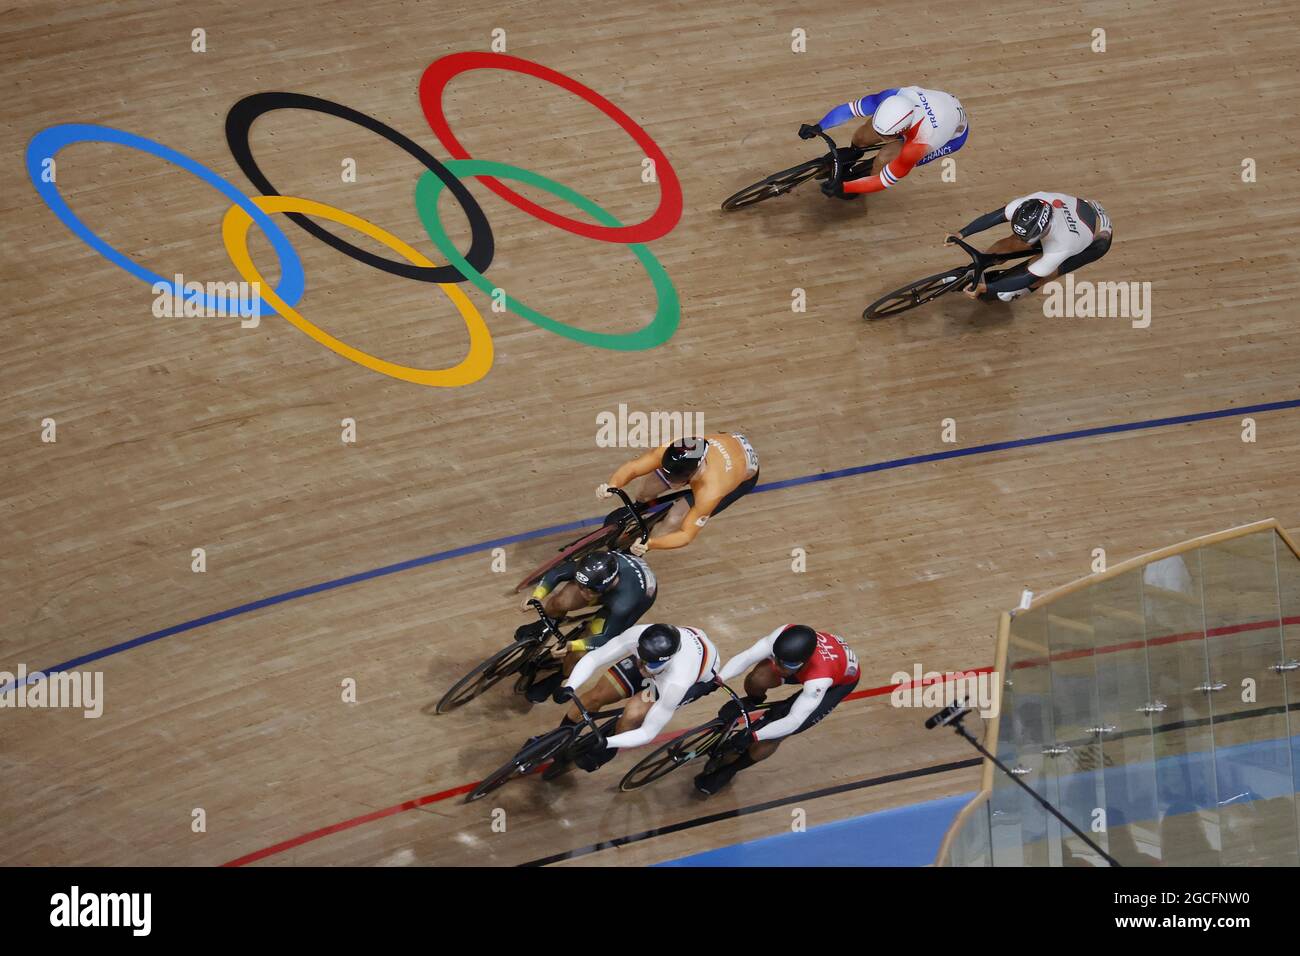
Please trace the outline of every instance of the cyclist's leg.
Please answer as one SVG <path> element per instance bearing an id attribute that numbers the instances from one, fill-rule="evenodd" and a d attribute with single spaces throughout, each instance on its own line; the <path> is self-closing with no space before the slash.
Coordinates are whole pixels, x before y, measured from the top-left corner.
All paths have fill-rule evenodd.
<path id="1" fill-rule="evenodd" d="M 899 139 L 894 139 L 885 144 L 880 150 L 877 155 L 875 166 L 876 169 L 882 169 L 899 156 L 904 145 L 903 141 Z"/>
<path id="2" fill-rule="evenodd" d="M 1096 239 L 1083 251 L 1065 259 L 1055 273 L 1043 280 L 1044 282 L 1062 277 L 1077 270 L 1084 265 L 1097 261 L 1108 252 L 1111 244 L 1111 234 L 1103 237 Z M 1042 283 L 1036 283 L 1036 287 Z"/>
<path id="3" fill-rule="evenodd" d="M 565 615 L 588 606 L 587 600 L 583 598 L 579 588 L 571 581 L 566 581 L 559 584 L 546 598 L 542 605 L 550 617 L 558 621 L 563 619 Z"/>
<path id="4" fill-rule="evenodd" d="M 640 675 L 634 660 L 629 657 L 620 661 L 608 669 L 591 689 L 580 695 L 580 699 L 584 707 L 591 713 L 631 697 L 639 690 Z M 576 706 L 570 706 L 565 716 L 565 723 L 575 723 L 581 718 Z"/>
<path id="5" fill-rule="evenodd" d="M 859 148 L 868 148 L 884 141 L 885 138 L 876 133 L 870 120 L 861 125 L 854 133 L 851 140 L 853 146 Z"/>
<path id="6" fill-rule="evenodd" d="M 694 494 L 688 494 L 672 503 L 664 517 L 658 521 L 651 533 L 651 538 L 654 539 L 679 531 L 694 501 Z"/>
<path id="7" fill-rule="evenodd" d="M 642 477 L 639 484 L 637 493 L 633 499 L 637 501 L 644 502 L 653 500 L 661 495 L 671 487 L 658 469 Z"/>
<path id="8" fill-rule="evenodd" d="M 1028 271 L 1028 262 L 1022 262 L 1012 267 L 1002 270 L 986 272 L 982 280 L 985 285 L 1003 278 L 1022 276 Z M 1011 301 L 1011 299 L 1030 294 L 1041 280 L 1036 280 L 1033 287 L 1020 290 L 1019 294 L 1003 293 L 1012 297 L 1007 299 L 1000 299 L 1000 294 L 986 291 L 979 294 L 979 298 L 986 301 Z"/>
<path id="9" fill-rule="evenodd" d="M 634 686 L 631 673 L 636 673 L 636 680 L 640 678 L 634 659 L 629 657 L 608 670 L 605 678 L 592 691 L 593 702 L 602 701 L 596 706 L 603 706 L 614 702 L 607 699 L 611 694 L 624 701 L 623 712 L 616 721 L 612 732 L 621 733 L 639 728 L 654 701 L 652 693 L 626 693 Z M 617 757 L 618 750 L 607 747 L 599 750 L 591 750 L 578 754 L 574 759 L 575 765 L 587 772 L 593 772 Z M 590 712 L 594 707 L 584 697 L 584 704 Z"/>
<path id="10" fill-rule="evenodd" d="M 765 699 L 767 692 L 780 686 L 784 683 L 784 678 L 771 660 L 756 665 L 745 678 L 744 687 L 747 696 L 756 701 L 761 701 Z"/>

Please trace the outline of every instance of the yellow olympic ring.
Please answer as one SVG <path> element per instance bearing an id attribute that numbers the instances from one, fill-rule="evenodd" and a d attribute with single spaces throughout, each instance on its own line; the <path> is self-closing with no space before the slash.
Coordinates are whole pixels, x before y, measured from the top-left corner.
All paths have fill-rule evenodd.
<path id="1" fill-rule="evenodd" d="M 397 379 L 428 386 L 457 387 L 473 383 L 485 376 L 493 364 L 494 352 L 490 331 L 480 313 L 457 284 L 437 284 L 457 307 L 470 335 L 470 351 L 458 365 L 444 369 L 422 369 L 399 365 L 376 357 L 353 347 L 330 335 L 310 322 L 281 299 L 262 277 L 252 261 L 248 246 L 248 233 L 253 221 L 249 213 L 235 204 L 228 210 L 222 222 L 222 235 L 226 250 L 244 281 L 259 284 L 262 297 L 276 312 L 314 340 L 341 356 L 374 371 Z M 365 234 L 418 266 L 434 267 L 435 263 L 394 235 L 362 218 L 322 203 L 302 198 L 276 195 L 250 198 L 265 213 L 296 212 L 327 219 Z"/>

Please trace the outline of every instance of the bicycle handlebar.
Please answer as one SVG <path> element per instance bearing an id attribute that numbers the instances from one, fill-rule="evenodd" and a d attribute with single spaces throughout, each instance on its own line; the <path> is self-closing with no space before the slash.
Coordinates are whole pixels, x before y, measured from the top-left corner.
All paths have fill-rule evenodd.
<path id="1" fill-rule="evenodd" d="M 747 709 L 742 699 L 726 684 L 720 678 L 715 678 L 716 683 L 736 702 L 740 710 L 741 717 L 744 721 L 747 730 L 752 728 L 752 723 L 749 719 Z"/>
<path id="2" fill-rule="evenodd" d="M 544 626 L 544 630 L 548 631 L 555 637 L 557 641 L 563 641 L 564 637 L 558 630 L 556 622 L 547 614 L 541 601 L 535 598 L 529 598 L 527 604 L 532 607 L 538 614 Z"/>
<path id="3" fill-rule="evenodd" d="M 1037 253 L 1036 249 L 1006 253 L 991 254 L 982 252 L 964 241 L 954 232 L 951 244 L 959 247 L 971 257 L 974 270 L 973 278 L 969 288 L 974 289 L 978 288 L 984 273 L 990 266 L 1006 260 L 1031 256 Z"/>
<path id="4" fill-rule="evenodd" d="M 582 722 L 586 724 L 591 730 L 600 748 L 605 748 L 607 739 L 594 722 L 594 718 L 582 703 L 580 697 L 575 693 L 571 700 L 571 702 L 579 712 Z"/>
<path id="5" fill-rule="evenodd" d="M 832 170 L 829 182 L 835 187 L 841 186 L 841 179 L 843 172 L 839 152 L 837 145 L 831 137 L 823 131 L 819 131 L 818 135 L 828 144 L 832 161 Z"/>
<path id="6" fill-rule="evenodd" d="M 634 503 L 624 490 L 618 487 L 610 486 L 609 490 L 620 497 L 624 504 L 636 521 L 641 533 L 640 538 L 642 543 L 648 542 L 649 536 L 649 531 L 641 515 L 637 510 Z"/>

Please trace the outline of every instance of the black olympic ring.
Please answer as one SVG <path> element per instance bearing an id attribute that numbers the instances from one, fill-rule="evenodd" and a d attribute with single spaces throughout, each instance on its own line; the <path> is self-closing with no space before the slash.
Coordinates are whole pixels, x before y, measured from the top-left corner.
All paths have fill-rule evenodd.
<path id="1" fill-rule="evenodd" d="M 444 165 L 411 139 L 372 117 L 338 103 L 305 94 L 273 91 L 253 94 L 242 99 L 232 106 L 226 118 L 225 130 L 229 148 L 244 174 L 264 195 L 281 195 L 263 174 L 252 156 L 249 133 L 253 122 L 263 114 L 278 109 L 299 109 L 329 114 L 361 126 L 398 146 L 419 161 L 445 183 L 464 211 L 471 228 L 471 245 L 464 258 L 480 273 L 486 270 L 494 257 L 494 235 L 482 209 L 463 183 L 448 171 Z M 300 213 L 286 213 L 287 217 L 311 234 L 352 258 L 388 273 L 425 282 L 451 283 L 464 281 L 465 277 L 455 266 L 425 267 L 408 262 L 389 260 L 349 243 Z"/>

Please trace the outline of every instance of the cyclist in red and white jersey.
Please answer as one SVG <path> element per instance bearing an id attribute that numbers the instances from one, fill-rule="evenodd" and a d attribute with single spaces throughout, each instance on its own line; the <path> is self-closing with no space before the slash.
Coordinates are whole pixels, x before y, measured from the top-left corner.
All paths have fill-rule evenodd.
<path id="1" fill-rule="evenodd" d="M 744 704 L 762 703 L 768 691 L 784 684 L 801 684 L 802 691 L 768 708 L 751 729 L 729 738 L 728 747 L 735 756 L 711 773 L 700 773 L 695 779 L 696 790 L 713 795 L 738 772 L 774 754 L 783 739 L 803 732 L 816 725 L 856 688 L 860 675 L 857 657 L 842 638 L 797 623 L 781 626 L 723 665 L 718 680 L 726 681 L 746 671 Z M 726 720 L 740 716 L 735 700 L 724 706 L 718 715 Z"/>
<path id="2" fill-rule="evenodd" d="M 854 146 L 864 148 L 880 143 L 885 144 L 872 161 L 879 172 L 843 183 L 841 191 L 832 192 L 830 182 L 823 184 L 823 193 L 849 198 L 859 194 L 876 192 L 891 188 L 912 170 L 961 149 L 969 137 L 970 125 L 960 101 L 950 93 L 913 86 L 889 88 L 837 106 L 825 115 L 818 124 L 800 126 L 799 135 L 805 140 L 853 118 L 870 119 L 855 131 L 852 140 Z"/>
<path id="3" fill-rule="evenodd" d="M 1035 250 L 1041 254 L 1006 270 L 987 273 L 977 289 L 967 291 L 967 296 L 1008 301 L 1027 295 L 1048 281 L 1065 275 L 1101 258 L 1109 251 L 1113 230 L 1109 217 L 1099 203 L 1064 194 L 1040 191 L 1014 199 L 1004 206 L 975 219 L 955 235 L 963 239 L 1001 224 L 1010 222 L 1013 234 L 994 243 L 985 252 L 997 253 Z M 949 234 L 944 243 L 951 243 L 954 237 Z"/>

